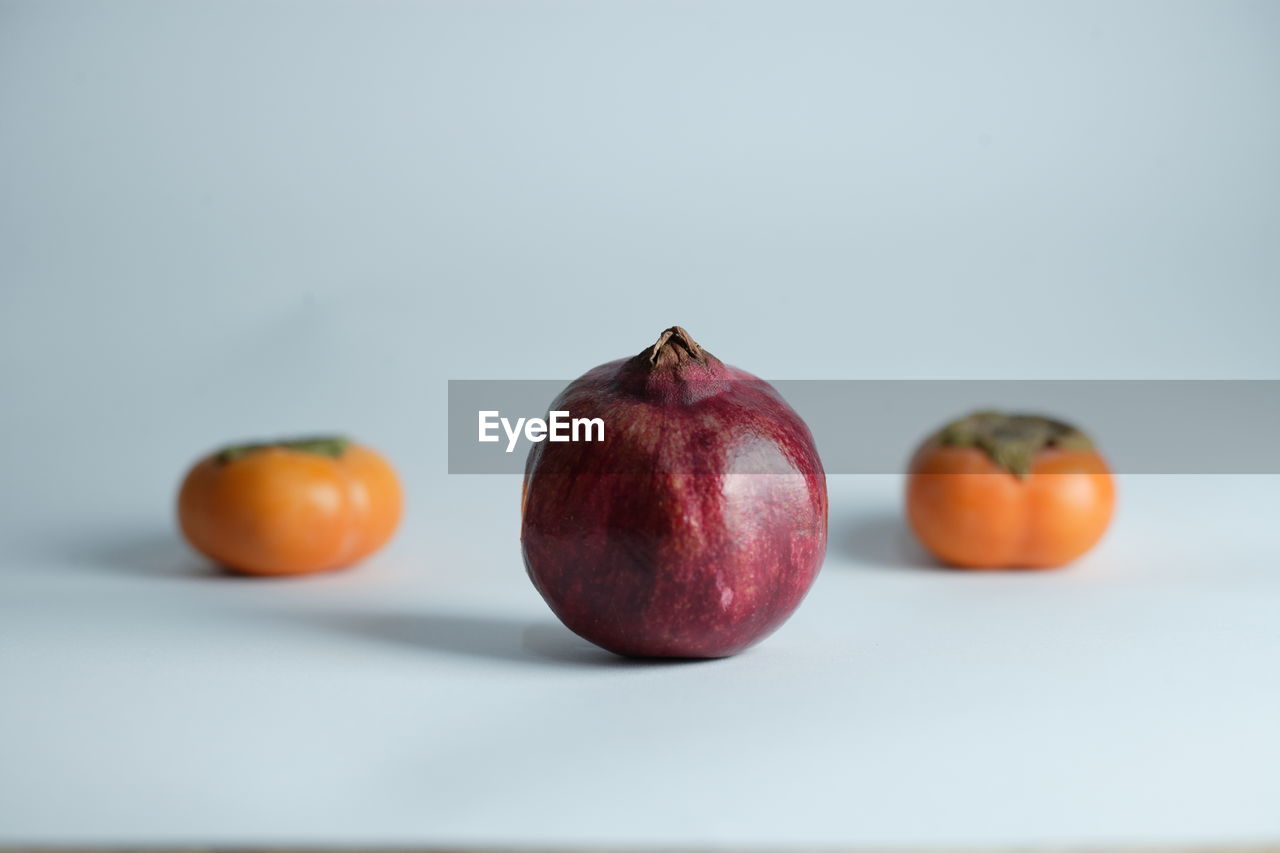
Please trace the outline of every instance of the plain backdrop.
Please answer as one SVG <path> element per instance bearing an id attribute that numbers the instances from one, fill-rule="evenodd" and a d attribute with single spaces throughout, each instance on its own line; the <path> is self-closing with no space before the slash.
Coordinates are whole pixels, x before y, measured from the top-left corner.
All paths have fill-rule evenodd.
<path id="1" fill-rule="evenodd" d="M 933 570 L 901 535 L 894 478 L 832 478 L 832 555 L 808 603 L 774 639 L 736 660 L 690 667 L 617 667 L 558 627 L 524 577 L 518 549 L 518 479 L 446 475 L 446 379 L 569 379 L 600 362 L 636 352 L 677 322 L 723 359 L 767 378 L 1280 378 L 1280 5 L 1268 2 L 208 2 L 0 2 L 0 842 L 770 844 L 1189 842 L 1280 839 L 1280 700 L 1275 478 L 1130 478 L 1113 536 L 1077 568 L 1053 575 L 967 577 Z M 334 429 L 368 440 L 397 462 L 410 498 L 401 536 L 361 571 L 299 583 L 241 583 L 215 577 L 176 540 L 170 504 L 185 465 L 222 441 Z"/>

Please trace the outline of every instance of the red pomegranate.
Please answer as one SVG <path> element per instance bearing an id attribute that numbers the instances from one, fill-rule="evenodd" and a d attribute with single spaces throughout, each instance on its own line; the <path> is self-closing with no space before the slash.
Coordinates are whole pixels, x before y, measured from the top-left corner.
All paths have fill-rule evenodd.
<path id="1" fill-rule="evenodd" d="M 765 638 L 790 616 L 815 580 L 825 553 L 827 521 L 826 479 L 808 427 L 768 383 L 719 361 L 676 326 L 637 356 L 600 365 L 569 385 L 550 407 L 575 417 L 602 418 L 605 440 L 534 443 L 527 462 L 523 501 L 522 546 L 529 577 L 556 615 L 574 632 L 605 649 L 626 656 L 705 658 L 732 655 Z"/>

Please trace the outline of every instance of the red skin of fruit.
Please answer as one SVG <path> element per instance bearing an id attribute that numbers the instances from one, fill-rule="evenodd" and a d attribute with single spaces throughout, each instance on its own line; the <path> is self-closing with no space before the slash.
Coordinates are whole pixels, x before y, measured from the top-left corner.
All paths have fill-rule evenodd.
<path id="1" fill-rule="evenodd" d="M 711 658 L 732 655 L 765 638 L 790 616 L 813 583 L 825 555 L 827 524 L 826 478 L 807 426 L 766 382 L 715 360 L 678 329 L 655 365 L 650 360 L 661 348 L 597 367 L 569 385 L 551 406 L 577 417 L 604 418 L 605 442 L 535 443 L 527 463 L 523 509 L 522 546 L 529 577 L 557 616 L 575 633 L 604 648 L 625 656 Z"/>

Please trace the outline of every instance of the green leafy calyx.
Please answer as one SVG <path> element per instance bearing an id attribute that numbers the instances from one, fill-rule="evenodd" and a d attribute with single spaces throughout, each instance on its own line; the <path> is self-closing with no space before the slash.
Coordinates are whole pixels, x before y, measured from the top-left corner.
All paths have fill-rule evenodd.
<path id="1" fill-rule="evenodd" d="M 982 450 L 1000 467 L 1021 479 L 1029 475 L 1034 458 L 1040 451 L 1050 448 L 1077 450 L 1090 450 L 1094 445 L 1087 435 L 1068 423 L 1041 416 L 1026 414 L 1009 414 L 993 411 L 979 411 L 947 424 L 937 435 L 937 440 L 942 446 L 976 447 Z"/>
<path id="2" fill-rule="evenodd" d="M 336 459 L 342 457 L 351 444 L 350 439 L 340 436 L 314 436 L 266 442 L 245 443 L 224 447 L 214 455 L 215 463 L 226 464 L 253 453 L 272 448 L 279 448 L 325 456 Z"/>

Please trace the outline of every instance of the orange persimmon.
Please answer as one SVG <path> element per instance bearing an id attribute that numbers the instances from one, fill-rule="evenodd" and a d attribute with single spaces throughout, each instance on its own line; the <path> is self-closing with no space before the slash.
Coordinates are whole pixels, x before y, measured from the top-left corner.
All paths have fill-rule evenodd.
<path id="1" fill-rule="evenodd" d="M 178 496 L 178 522 L 185 537 L 194 548 L 233 572 L 254 575 L 302 575 L 347 567 L 377 550 L 392 536 L 402 512 L 402 493 L 395 473 L 388 461 L 371 449 L 337 436 L 229 446 L 198 461 L 186 476 Z"/>
<path id="2" fill-rule="evenodd" d="M 1067 423 L 1036 416 L 979 412 L 949 424 L 922 444 L 910 463 L 906 487 L 906 513 L 911 528 L 922 545 L 942 562 L 961 568 L 1046 568 L 1064 565 L 1085 553 L 1100 539 L 1110 523 L 1115 501 L 1115 488 L 1109 468 L 1088 437 Z"/>

